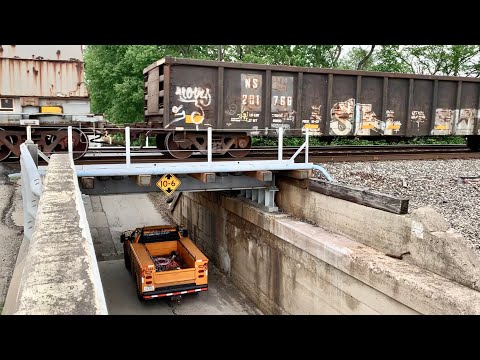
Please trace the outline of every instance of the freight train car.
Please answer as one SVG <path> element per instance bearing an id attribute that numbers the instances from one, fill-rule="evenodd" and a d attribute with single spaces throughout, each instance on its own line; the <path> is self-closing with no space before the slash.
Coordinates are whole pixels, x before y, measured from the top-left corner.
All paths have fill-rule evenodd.
<path id="1" fill-rule="evenodd" d="M 74 154 L 76 158 L 80 157 L 87 151 L 90 137 L 103 133 L 99 130 L 107 124 L 102 117 L 90 114 L 90 103 L 88 93 L 84 81 L 84 66 L 81 45 L 0 45 L 0 161 L 4 160 L 13 155 L 20 156 L 20 144 L 26 140 L 26 125 L 32 125 L 32 140 L 39 145 L 40 150 L 47 154 L 58 152 L 67 151 L 67 126 L 73 126 L 73 132 Z"/>
<path id="2" fill-rule="evenodd" d="M 480 78 L 417 75 L 409 74 L 266 65 L 198 60 L 166 57 L 144 69 L 145 89 L 145 119 L 153 126 L 162 128 L 169 131 L 157 135 L 157 148 L 168 150 L 174 157 L 183 158 L 190 156 L 194 151 L 206 152 L 206 128 L 223 129 L 213 135 L 214 152 L 223 154 L 227 152 L 236 157 L 243 157 L 251 146 L 250 136 L 268 135 L 280 127 L 284 128 L 286 136 L 299 136 L 308 128 L 311 135 L 322 137 L 411 137 L 437 135 L 462 135 L 467 137 L 469 145 L 478 150 L 479 141 Z"/>

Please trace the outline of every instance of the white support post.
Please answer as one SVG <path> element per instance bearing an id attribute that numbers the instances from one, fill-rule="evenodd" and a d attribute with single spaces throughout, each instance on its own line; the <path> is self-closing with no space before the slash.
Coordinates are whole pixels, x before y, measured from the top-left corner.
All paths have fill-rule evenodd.
<path id="1" fill-rule="evenodd" d="M 278 159 L 279 161 L 283 160 L 283 131 L 284 133 L 283 127 L 280 127 L 278 130 Z"/>
<path id="2" fill-rule="evenodd" d="M 29 124 L 27 127 L 27 143 L 33 143 L 32 138 L 31 131 L 31 127 Z"/>
<path id="3" fill-rule="evenodd" d="M 130 127 L 126 126 L 128 127 L 125 127 L 125 137 L 126 155 L 126 164 L 127 168 L 130 167 L 131 160 L 130 155 Z"/>
<path id="4" fill-rule="evenodd" d="M 212 161 L 212 129 L 213 128 L 209 127 L 207 129 L 207 159 L 208 163 L 211 163 Z"/>
<path id="5" fill-rule="evenodd" d="M 146 145 L 144 146 L 148 147 L 149 145 L 149 138 L 150 137 L 146 136 Z"/>
<path id="6" fill-rule="evenodd" d="M 68 134 L 68 154 L 73 157 L 73 139 L 72 130 L 72 126 L 68 126 L 68 130 L 67 128 Z"/>
<path id="7" fill-rule="evenodd" d="M 305 150 L 305 163 L 308 163 L 309 149 L 309 130 L 310 129 L 306 128 L 306 136 L 305 145 L 306 143 Z"/>

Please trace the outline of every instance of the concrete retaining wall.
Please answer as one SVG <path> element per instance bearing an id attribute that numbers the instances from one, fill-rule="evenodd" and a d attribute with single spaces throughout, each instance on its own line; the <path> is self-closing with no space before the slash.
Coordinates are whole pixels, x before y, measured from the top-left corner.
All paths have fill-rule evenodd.
<path id="1" fill-rule="evenodd" d="M 172 214 L 176 220 L 188 226 L 191 236 L 199 246 L 265 313 L 276 314 L 480 314 L 480 293 L 409 263 L 386 256 L 380 251 L 340 235 L 333 234 L 319 227 L 295 220 L 285 215 L 276 215 L 265 213 L 238 199 L 226 197 L 219 193 L 183 193 Z"/>
<path id="2" fill-rule="evenodd" d="M 92 240 L 72 160 L 68 155 L 51 155 L 38 208 L 32 237 L 28 248 L 23 247 L 16 266 L 24 268 L 17 271 L 15 291 L 9 292 L 3 313 L 13 314 L 108 314 Z"/>
<path id="3" fill-rule="evenodd" d="M 443 217 L 433 209 L 428 207 L 420 208 L 407 215 L 399 215 L 310 191 L 306 188 L 309 180 L 297 180 L 286 178 L 281 178 L 276 182 L 279 190 L 276 202 L 280 209 L 299 217 L 315 223 L 330 231 L 341 234 L 374 248 L 384 253 L 399 256 L 403 253 L 402 259 L 408 262 L 464 285 L 480 291 L 480 257 L 468 245 L 462 235 L 450 227 Z"/>

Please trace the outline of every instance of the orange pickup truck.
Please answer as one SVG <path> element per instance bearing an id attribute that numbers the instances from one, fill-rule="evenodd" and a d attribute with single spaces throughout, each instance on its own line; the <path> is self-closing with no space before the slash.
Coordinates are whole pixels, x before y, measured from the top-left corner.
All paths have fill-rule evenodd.
<path id="1" fill-rule="evenodd" d="M 187 230 L 182 227 L 167 225 L 165 226 L 150 226 L 127 231 L 122 234 L 120 239 L 123 244 L 124 252 L 125 267 L 131 272 L 136 281 L 137 294 L 140 300 L 147 300 L 159 297 L 169 297 L 180 302 L 181 296 L 188 293 L 195 293 L 208 290 L 208 260 L 189 238 Z"/>

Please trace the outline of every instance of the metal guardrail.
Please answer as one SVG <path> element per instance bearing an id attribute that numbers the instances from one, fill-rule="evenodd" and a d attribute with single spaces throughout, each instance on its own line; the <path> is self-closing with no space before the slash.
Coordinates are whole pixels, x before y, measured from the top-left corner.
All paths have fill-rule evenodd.
<path id="1" fill-rule="evenodd" d="M 28 148 L 30 146 L 36 147 L 36 145 L 28 144 L 20 144 L 21 155 L 20 162 L 21 163 L 22 193 L 22 197 L 24 213 L 24 239 L 29 242 L 31 241 L 38 206 L 43 187 L 40 174 Z"/>

